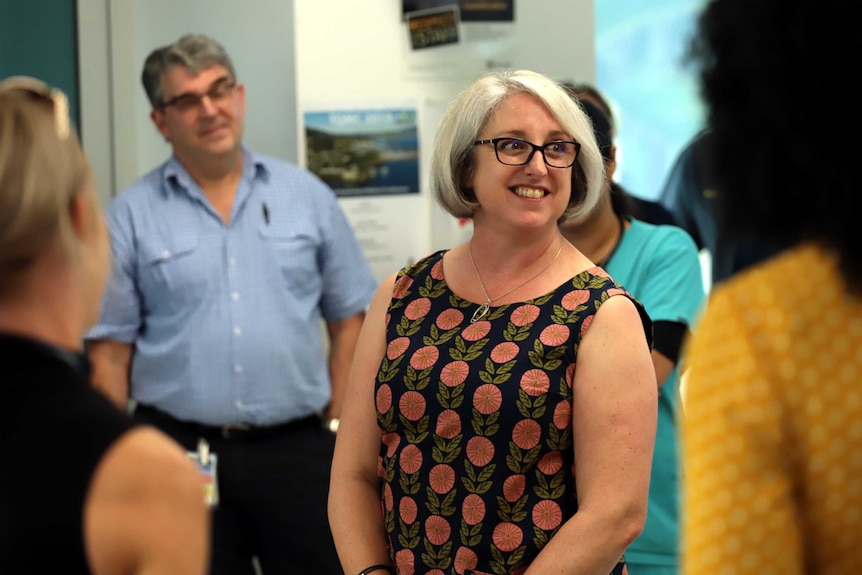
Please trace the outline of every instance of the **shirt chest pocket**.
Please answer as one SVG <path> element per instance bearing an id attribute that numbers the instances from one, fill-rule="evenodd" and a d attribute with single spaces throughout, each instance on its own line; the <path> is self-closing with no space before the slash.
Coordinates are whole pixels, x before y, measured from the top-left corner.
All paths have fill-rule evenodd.
<path id="1" fill-rule="evenodd" d="M 291 229 L 276 225 L 264 225 L 260 229 L 264 255 L 268 259 L 267 266 L 271 273 L 272 279 L 286 284 L 291 292 L 300 297 L 317 296 L 321 288 L 321 276 L 318 258 L 320 239 L 313 230 Z"/>
<path id="2" fill-rule="evenodd" d="M 143 293 L 152 296 L 150 305 L 165 305 L 172 302 L 181 305 L 200 301 L 206 294 L 208 272 L 206 268 L 206 262 L 202 262 L 197 235 L 185 233 L 171 237 L 141 240 L 139 255 L 139 276 Z"/>

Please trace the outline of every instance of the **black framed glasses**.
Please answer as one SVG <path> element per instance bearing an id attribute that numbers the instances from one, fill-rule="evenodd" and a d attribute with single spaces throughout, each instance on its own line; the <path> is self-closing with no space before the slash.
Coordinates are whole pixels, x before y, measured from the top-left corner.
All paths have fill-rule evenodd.
<path id="1" fill-rule="evenodd" d="M 540 151 L 547 166 L 557 168 L 567 168 L 575 164 L 580 148 L 580 144 L 574 141 L 555 141 L 542 145 L 538 145 L 522 139 L 507 137 L 500 137 L 496 138 L 475 141 L 474 145 L 494 144 L 497 160 L 504 165 L 517 166 L 528 164 L 532 159 L 536 151 Z"/>
<path id="2" fill-rule="evenodd" d="M 52 87 L 38 79 L 27 76 L 12 76 L 0 82 L 0 92 L 15 91 L 21 91 L 51 107 L 53 114 L 57 139 L 64 140 L 69 137 L 71 130 L 69 108 L 67 96 L 62 90 Z"/>
<path id="3" fill-rule="evenodd" d="M 181 112 L 187 112 L 201 107 L 206 96 L 212 103 L 218 105 L 224 103 L 232 95 L 237 83 L 226 76 L 215 81 L 205 93 L 197 93 L 189 92 L 183 93 L 164 101 L 159 105 L 158 109 L 163 110 L 169 107 L 173 107 Z"/>

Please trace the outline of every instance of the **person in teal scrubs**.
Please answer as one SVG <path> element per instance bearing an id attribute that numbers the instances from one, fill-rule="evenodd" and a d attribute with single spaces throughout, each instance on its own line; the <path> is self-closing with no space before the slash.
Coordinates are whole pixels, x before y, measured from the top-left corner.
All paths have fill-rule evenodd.
<path id="1" fill-rule="evenodd" d="M 585 217 L 564 222 L 560 227 L 565 237 L 642 303 L 654 324 L 654 343 L 652 354 L 659 390 L 658 426 L 653 460 L 646 525 L 642 534 L 630 545 L 625 554 L 631 575 L 676 575 L 679 565 L 679 527 L 680 473 L 678 467 L 678 435 L 676 422 L 680 411 L 679 392 L 682 346 L 704 302 L 705 292 L 697 246 L 687 232 L 675 225 L 654 225 L 633 217 L 632 199 L 613 179 L 616 162 L 610 121 L 589 93 L 581 91 L 573 94 L 591 118 L 605 163 L 607 181 L 602 199 L 596 209 Z"/>

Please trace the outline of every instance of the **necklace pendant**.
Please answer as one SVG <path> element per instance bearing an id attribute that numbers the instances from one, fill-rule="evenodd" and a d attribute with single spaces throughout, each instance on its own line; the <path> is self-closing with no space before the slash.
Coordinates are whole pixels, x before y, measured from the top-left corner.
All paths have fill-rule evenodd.
<path id="1" fill-rule="evenodd" d="M 488 302 L 487 302 L 480 305 L 474 312 L 471 318 L 470 323 L 474 323 L 483 319 L 488 315 L 490 308 Z"/>

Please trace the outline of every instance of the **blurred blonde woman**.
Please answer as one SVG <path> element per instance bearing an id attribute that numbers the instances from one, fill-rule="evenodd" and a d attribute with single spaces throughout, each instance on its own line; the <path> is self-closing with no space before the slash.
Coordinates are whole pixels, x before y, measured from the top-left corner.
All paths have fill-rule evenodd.
<path id="1" fill-rule="evenodd" d="M 81 335 L 96 319 L 109 265 L 109 245 L 88 162 L 70 125 L 65 94 L 32 78 L 16 77 L 0 82 L 0 365 L 0 449 L 4 462 L 0 480 L 0 573 L 126 574 L 131 573 L 205 573 L 208 517 L 199 476 L 183 451 L 159 432 L 136 424 L 88 384 L 88 364 L 81 354 Z"/>

